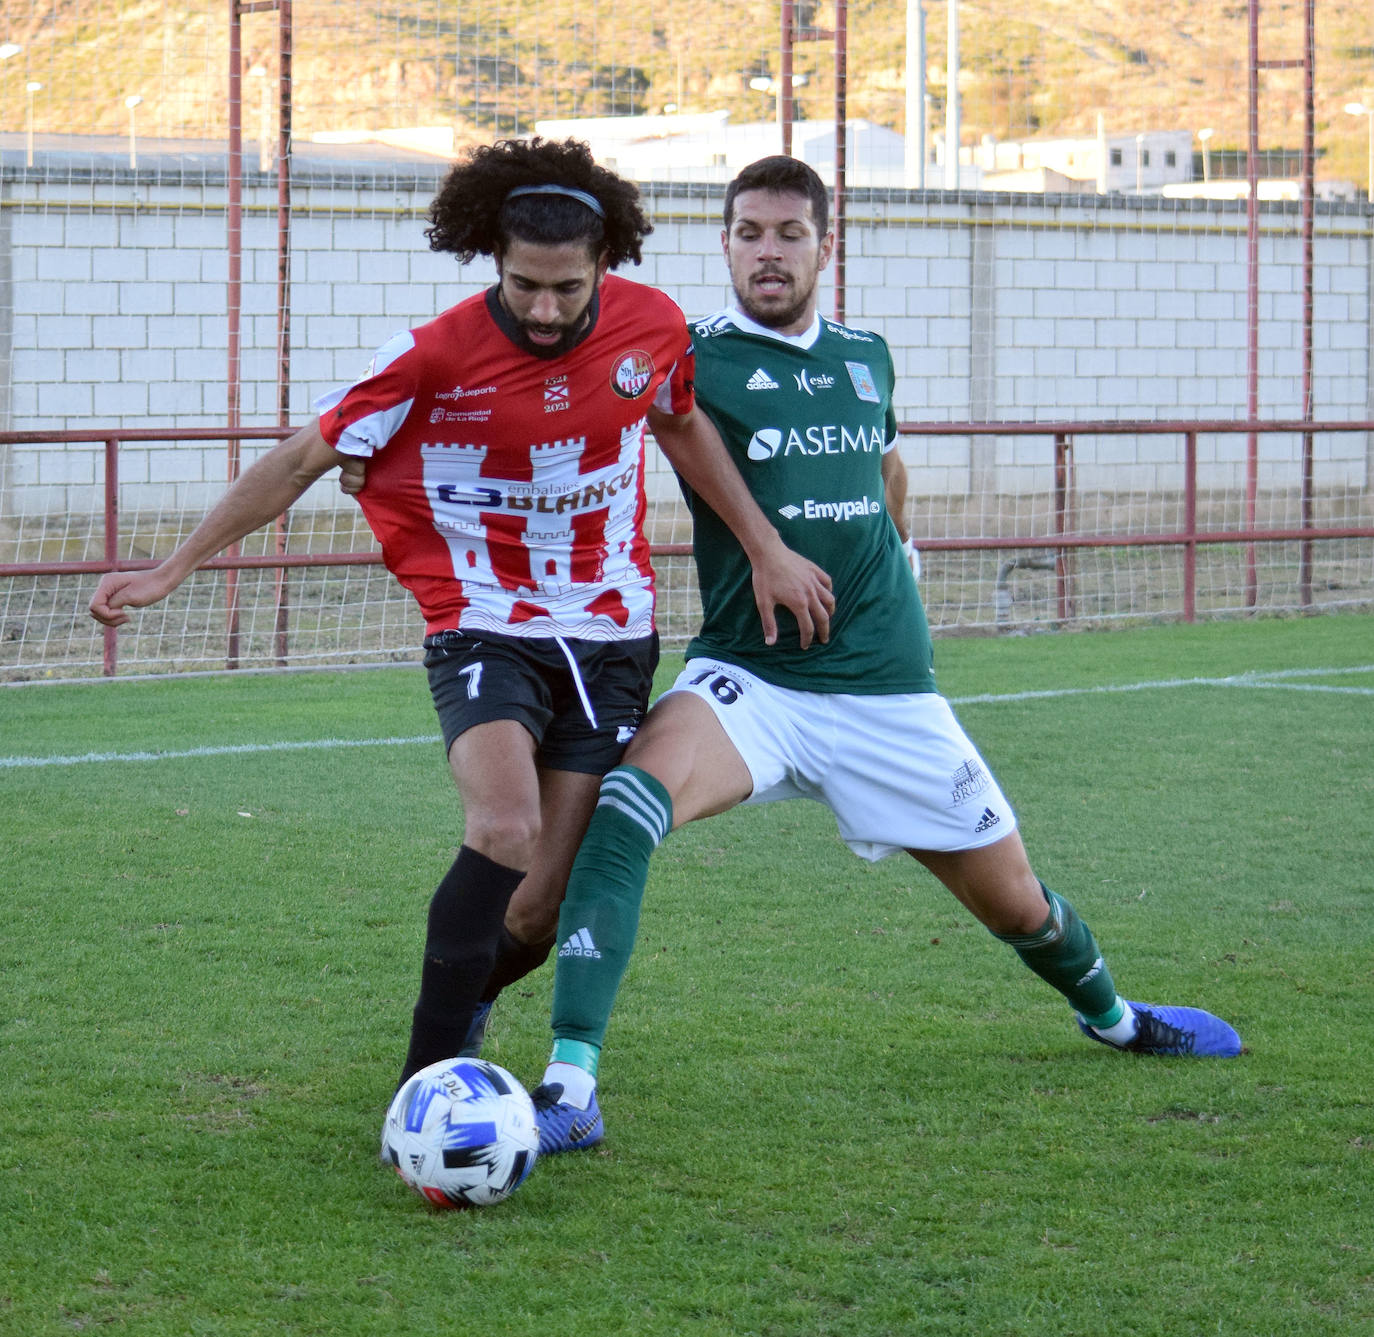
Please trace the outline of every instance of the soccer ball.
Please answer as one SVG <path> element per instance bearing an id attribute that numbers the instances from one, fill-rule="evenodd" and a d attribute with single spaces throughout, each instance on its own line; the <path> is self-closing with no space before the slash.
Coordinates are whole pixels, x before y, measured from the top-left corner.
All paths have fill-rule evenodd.
<path id="1" fill-rule="evenodd" d="M 527 1092 L 509 1072 L 494 1063 L 474 1058 L 457 1058 L 438 1062 L 419 1071 L 404 1083 L 393 1099 L 382 1130 L 382 1155 L 409 1186 L 440 1208 L 492 1205 L 508 1197 L 527 1178 L 537 1158 L 538 1134 L 532 1102 Z"/>

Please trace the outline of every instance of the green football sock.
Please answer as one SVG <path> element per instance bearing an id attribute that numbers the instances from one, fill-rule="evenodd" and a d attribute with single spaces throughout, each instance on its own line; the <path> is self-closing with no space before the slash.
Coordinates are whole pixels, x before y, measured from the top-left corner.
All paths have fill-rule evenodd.
<path id="1" fill-rule="evenodd" d="M 1105 1032 L 1110 1032 L 1123 1021 L 1126 1015 L 1126 1003 L 1119 996 L 1114 999 L 1112 1007 L 1105 1013 L 1098 1015 L 1082 1015 L 1084 1022 L 1095 1029 Z"/>
<path id="2" fill-rule="evenodd" d="M 565 1039 L 557 1039 L 554 1043 L 549 1060 L 550 1064 L 562 1063 L 578 1067 L 593 1077 L 597 1074 L 600 1050 L 598 1046 L 575 1040 Z"/>
<path id="3" fill-rule="evenodd" d="M 671 798 L 656 778 L 632 766 L 619 766 L 603 779 L 598 803 L 574 863 L 560 914 L 552 1018 L 556 1042 L 577 1041 L 600 1050 L 614 1001 L 633 949 L 651 854 L 672 827 Z"/>
<path id="4" fill-rule="evenodd" d="M 1028 935 L 994 935 L 1011 946 L 1026 965 L 1065 997 L 1078 1013 L 1088 1018 L 1120 1017 L 1115 984 L 1091 933 L 1070 903 L 1041 884 L 1049 906 L 1049 913 L 1045 923 L 1036 933 Z"/>

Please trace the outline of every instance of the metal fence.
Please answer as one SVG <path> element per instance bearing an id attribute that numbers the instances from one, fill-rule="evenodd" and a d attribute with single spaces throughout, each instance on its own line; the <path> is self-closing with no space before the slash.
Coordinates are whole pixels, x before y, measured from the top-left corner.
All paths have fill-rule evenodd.
<path id="1" fill-rule="evenodd" d="M 1248 434 L 1297 439 L 1313 452 L 1330 437 L 1374 431 L 1374 423 L 1197 422 L 1014 424 L 903 424 L 903 453 L 937 450 L 948 440 L 1020 441 L 1042 460 L 1039 485 L 1020 492 L 1015 508 L 999 502 L 994 525 L 969 523 L 981 500 L 970 494 L 964 514 L 931 511 L 928 499 L 913 498 L 908 518 L 923 547 L 922 595 L 936 633 L 1084 628 L 1124 622 L 1364 608 L 1374 604 L 1374 513 L 1328 495 L 1268 490 L 1260 508 L 1247 507 L 1242 492 L 1206 487 L 1199 444 Z M 120 452 L 151 443 L 204 440 L 202 432 L 60 433 L 55 439 L 90 454 L 104 500 L 99 514 L 56 533 L 44 526 L 30 536 L 26 560 L 0 563 L 0 676 L 8 680 L 172 670 L 379 663 L 415 659 L 423 628 L 410 598 L 380 567 L 380 556 L 353 504 L 323 480 L 295 520 L 266 529 L 207 565 L 164 604 L 141 613 L 130 631 L 95 628 L 84 608 L 95 579 L 104 570 L 148 568 L 195 523 L 195 514 L 127 510 L 121 505 Z M 666 646 L 683 645 L 699 615 L 685 518 L 679 505 L 661 502 L 652 509 L 650 528 L 659 583 L 659 624 Z M 1126 436 L 1168 441 L 1181 464 L 1145 478 L 1113 468 L 1116 487 L 1082 486 L 1093 448 Z M 235 445 L 275 439 L 277 432 L 240 428 Z"/>

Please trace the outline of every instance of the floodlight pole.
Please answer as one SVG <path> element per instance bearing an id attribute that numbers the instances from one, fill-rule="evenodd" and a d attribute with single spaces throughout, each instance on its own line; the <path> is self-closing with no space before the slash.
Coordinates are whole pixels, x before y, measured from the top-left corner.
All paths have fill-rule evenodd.
<path id="1" fill-rule="evenodd" d="M 796 41 L 834 40 L 835 132 L 833 210 L 835 320 L 842 323 L 845 317 L 846 270 L 845 225 L 847 161 L 847 36 L 848 0 L 836 0 L 834 31 L 813 28 L 797 31 L 794 0 L 781 0 L 780 83 L 779 105 L 782 135 L 781 153 L 792 156 L 791 124 L 794 118 L 793 83 L 793 54 Z"/>
<path id="2" fill-rule="evenodd" d="M 278 140 L 276 156 L 277 180 L 277 424 L 284 428 L 289 425 L 290 357 L 290 263 L 293 21 L 291 0 L 229 0 L 228 240 L 228 420 L 231 427 L 241 426 L 242 384 L 241 324 L 242 320 L 243 58 L 242 22 L 244 14 L 275 11 L 278 15 Z M 239 616 L 237 572 L 226 571 L 227 624 L 227 667 L 239 666 Z M 286 568 L 277 568 L 275 637 L 278 663 L 285 664 L 288 599 Z M 290 514 L 279 517 L 275 527 L 275 550 L 279 555 L 286 553 Z M 239 475 L 241 459 L 238 441 L 228 442 L 228 475 L 231 482 Z M 238 555 L 236 544 L 229 555 Z"/>
<path id="3" fill-rule="evenodd" d="M 926 17 L 923 0 L 906 0 L 906 38 L 904 144 L 904 183 L 908 189 L 924 190 L 926 183 Z"/>
<path id="4" fill-rule="evenodd" d="M 835 239 L 834 260 L 835 267 L 834 302 L 835 320 L 842 324 L 845 320 L 847 283 L 846 264 L 847 156 L 847 36 L 848 0 L 835 0 L 835 147 L 834 228 Z"/>
<path id="5" fill-rule="evenodd" d="M 1301 197 L 1303 249 L 1302 418 L 1309 423 L 1315 419 L 1314 392 L 1314 209 L 1315 185 L 1315 0 L 1305 0 L 1303 68 L 1304 86 L 1304 124 Z M 1314 436 L 1310 429 L 1302 435 L 1301 526 L 1305 531 L 1314 524 Z M 1301 607 L 1308 608 L 1312 602 L 1312 541 L 1306 539 L 1299 548 L 1299 599 Z"/>
<path id="6" fill-rule="evenodd" d="M 1367 201 L 1374 202 L 1374 107 L 1366 107 L 1365 114 L 1367 125 L 1367 176 L 1366 189 Z"/>
<path id="7" fill-rule="evenodd" d="M 957 0 L 947 0 L 946 89 L 944 189 L 958 191 L 960 184 L 961 106 L 958 87 L 960 60 L 960 24 Z"/>
<path id="8" fill-rule="evenodd" d="M 1361 100 L 1346 103 L 1344 109 L 1347 114 L 1362 116 L 1366 119 L 1367 131 L 1366 201 L 1374 202 L 1374 106 Z"/>
<path id="9" fill-rule="evenodd" d="M 125 98 L 124 103 L 129 115 L 129 165 L 131 170 L 137 170 L 137 148 L 136 115 L 137 108 L 143 103 L 142 95 L 133 94 Z"/>
<path id="10" fill-rule="evenodd" d="M 227 199 L 227 424 L 232 430 L 241 426 L 242 204 L 242 40 L 240 0 L 229 0 L 228 141 Z M 239 658 L 239 622 L 238 571 L 232 567 L 225 571 L 226 611 L 226 667 L 237 668 Z M 241 446 L 236 436 L 227 441 L 227 473 L 230 484 L 239 476 Z M 237 541 L 225 551 L 232 559 L 241 553 Z"/>
<path id="11" fill-rule="evenodd" d="M 1367 201 L 1374 202 L 1374 107 L 1366 107 L 1365 114 L 1367 125 L 1367 174 L 1366 189 Z"/>
<path id="12" fill-rule="evenodd" d="M 1295 59 L 1260 60 L 1259 51 L 1259 0 L 1249 0 L 1249 102 L 1247 168 L 1247 416 L 1252 423 L 1258 419 L 1258 157 L 1258 108 L 1260 71 L 1271 69 L 1301 69 L 1304 83 L 1304 129 L 1301 159 L 1300 203 L 1303 264 L 1302 345 L 1302 421 L 1314 420 L 1313 358 L 1314 286 L 1314 195 L 1315 135 L 1314 130 L 1315 0 L 1304 0 L 1303 56 Z M 1301 528 L 1311 528 L 1314 490 L 1313 433 L 1303 432 L 1301 468 Z M 1258 470 L 1258 436 L 1252 431 L 1247 438 L 1245 521 L 1247 529 L 1254 529 L 1257 516 Z M 1301 544 L 1299 570 L 1300 602 L 1305 608 L 1311 601 L 1311 541 Z M 1258 587 L 1255 544 L 1249 543 L 1246 550 L 1246 607 L 1257 605 Z"/>
<path id="13" fill-rule="evenodd" d="M 37 92 L 41 91 L 43 85 L 36 81 L 28 81 L 25 86 L 26 98 L 26 166 L 30 167 L 34 166 L 34 102 Z"/>
<path id="14" fill-rule="evenodd" d="M 780 153 L 785 156 L 792 156 L 792 125 L 795 118 L 794 71 L 795 13 L 794 0 L 781 0 L 781 36 L 779 59 L 779 85 L 777 106 L 780 134 Z"/>

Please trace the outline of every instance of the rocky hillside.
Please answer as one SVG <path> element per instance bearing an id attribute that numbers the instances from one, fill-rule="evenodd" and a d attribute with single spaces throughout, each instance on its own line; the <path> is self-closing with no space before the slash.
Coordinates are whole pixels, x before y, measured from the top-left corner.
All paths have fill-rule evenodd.
<path id="1" fill-rule="evenodd" d="M 773 94 L 750 88 L 750 79 L 776 74 L 779 10 L 775 0 L 678 0 L 633 16 L 607 0 L 294 0 L 294 98 L 297 132 L 410 124 L 453 125 L 462 141 L 527 130 L 537 118 L 727 108 L 738 121 L 772 116 Z M 1215 128 L 1214 149 L 1245 145 L 1247 4 L 1218 0 L 963 0 L 961 13 L 961 100 L 964 141 L 1093 131 L 1099 111 L 1116 132 L 1158 127 Z M 227 86 L 227 24 L 223 0 L 51 0 L 7 21 L 0 38 L 25 48 L 0 66 L 0 129 L 22 129 L 28 81 L 42 82 L 33 107 L 37 130 L 120 133 L 128 126 L 125 98 L 137 92 L 140 134 L 222 136 Z M 1353 99 L 1374 102 L 1374 11 L 1367 0 L 1316 0 L 1317 139 L 1324 174 L 1364 178 L 1365 124 L 1342 108 Z M 895 0 L 857 0 L 849 6 L 848 113 L 901 129 L 904 109 L 906 5 Z M 816 119 L 834 114 L 833 5 L 797 4 L 802 37 L 795 50 L 801 114 Z M 1261 77 L 1262 144 L 1298 147 L 1302 128 L 1302 79 L 1298 70 L 1268 70 Z M 277 73 L 276 14 L 245 16 L 245 70 L 260 67 L 266 76 L 246 79 L 245 131 L 255 133 L 262 90 Z M 1297 58 L 1303 45 L 1301 0 L 1263 0 L 1260 55 L 1269 60 Z M 925 0 L 932 125 L 942 125 L 945 96 L 946 4 Z"/>

